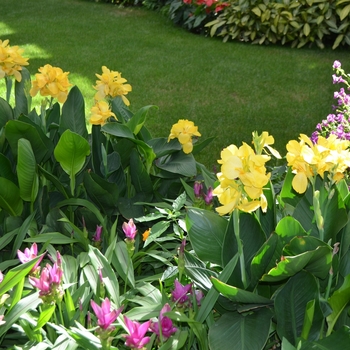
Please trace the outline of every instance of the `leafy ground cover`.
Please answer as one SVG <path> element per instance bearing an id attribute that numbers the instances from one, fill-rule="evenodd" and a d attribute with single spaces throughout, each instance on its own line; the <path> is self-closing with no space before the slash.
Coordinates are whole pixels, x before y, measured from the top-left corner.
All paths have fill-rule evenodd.
<path id="1" fill-rule="evenodd" d="M 131 110 L 135 111 L 145 105 L 152 104 L 159 107 L 158 115 L 148 121 L 148 127 L 156 137 L 168 133 L 168 126 L 181 118 L 188 118 L 194 121 L 204 137 L 216 136 L 215 142 L 199 159 L 210 167 L 217 162 L 220 150 L 227 144 L 227 140 L 237 143 L 250 140 L 252 126 L 259 131 L 266 130 L 276 136 L 276 147 L 283 152 L 287 141 L 302 132 L 310 134 L 318 121 L 329 114 L 333 96 L 330 74 L 333 61 L 339 58 L 346 68 L 348 50 L 312 49 L 293 50 L 288 47 L 272 46 L 256 46 L 244 43 L 222 43 L 220 39 L 212 39 L 190 33 L 173 25 L 169 20 L 158 13 L 142 8 L 120 8 L 111 4 L 74 0 L 29 0 L 24 7 L 17 7 L 14 0 L 3 0 L 1 6 L 0 39 L 8 38 L 12 45 L 20 45 L 31 60 L 31 74 L 48 62 L 72 73 L 70 78 L 82 91 L 87 105 L 92 104 L 94 75 L 102 65 L 123 72 L 123 75 L 134 88 L 130 94 Z"/>

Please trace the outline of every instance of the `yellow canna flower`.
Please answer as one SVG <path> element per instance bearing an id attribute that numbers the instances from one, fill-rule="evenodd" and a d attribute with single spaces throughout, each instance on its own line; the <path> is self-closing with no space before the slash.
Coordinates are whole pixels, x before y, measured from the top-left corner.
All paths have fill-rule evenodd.
<path id="1" fill-rule="evenodd" d="M 128 81 L 121 77 L 121 73 L 114 71 L 109 70 L 106 66 L 102 66 L 102 75 L 96 74 L 96 75 L 100 80 L 96 80 L 96 86 L 93 87 L 98 91 L 95 95 L 95 100 L 101 100 L 107 97 L 113 98 L 120 95 L 122 99 L 126 106 L 129 106 L 130 104 L 129 100 L 123 95 L 126 95 L 133 90 L 130 84 L 124 84 Z"/>
<path id="2" fill-rule="evenodd" d="M 60 103 L 64 103 L 66 101 L 68 94 L 68 89 L 71 85 L 68 80 L 68 76 L 69 72 L 64 72 L 61 68 L 57 67 L 53 67 L 48 64 L 38 69 L 40 73 L 35 74 L 35 79 L 32 83 L 32 87 L 30 91 L 30 94 L 33 98 L 39 91 L 41 96 L 50 96 L 53 98 L 57 98 Z"/>
<path id="3" fill-rule="evenodd" d="M 217 212 L 221 215 L 232 213 L 236 208 L 243 211 L 248 212 L 254 211 L 260 207 L 263 211 L 267 211 L 267 200 L 262 191 L 270 179 L 270 174 L 267 174 L 265 164 L 271 157 L 255 153 L 252 147 L 244 142 L 239 149 L 235 145 L 231 145 L 221 151 L 221 159 L 217 161 L 221 166 L 221 172 L 217 174 L 220 184 L 214 189 L 213 194 L 217 196 L 219 201 L 223 206 L 216 208 Z"/>
<path id="4" fill-rule="evenodd" d="M 299 143 L 295 140 L 289 141 L 287 145 L 287 161 L 292 170 L 295 175 L 292 182 L 293 189 L 299 193 L 303 193 L 307 190 L 308 182 L 313 182 L 317 175 L 324 177 L 327 172 L 328 179 L 331 183 L 335 183 L 341 180 L 350 165 L 350 153 L 348 149 L 350 144 L 349 141 L 339 139 L 334 135 L 330 135 L 327 139 L 321 136 L 318 139 L 316 144 L 313 144 L 310 138 L 305 135 L 301 134 Z"/>
<path id="5" fill-rule="evenodd" d="M 168 138 L 168 142 L 172 139 L 178 138 L 179 141 L 182 146 L 183 150 L 184 153 L 188 154 L 192 152 L 193 148 L 192 137 L 195 136 L 201 136 L 201 135 L 198 131 L 198 127 L 194 125 L 194 123 L 193 122 L 186 119 L 180 119 L 177 123 L 172 126 L 169 137 Z"/>
<path id="6" fill-rule="evenodd" d="M 105 101 L 97 101 L 93 107 L 91 109 L 91 116 L 89 122 L 94 125 L 104 125 L 109 117 L 113 117 L 117 119 L 116 115 L 110 110 L 109 104 Z"/>
<path id="7" fill-rule="evenodd" d="M 22 57 L 23 49 L 21 49 L 17 46 L 9 46 L 9 40 L 3 40 L 5 41 L 0 40 L 0 78 L 7 76 L 12 76 L 12 74 L 19 83 L 22 79 L 22 76 L 20 72 L 22 69 L 22 67 L 28 65 L 28 58 Z"/>
<path id="8" fill-rule="evenodd" d="M 260 135 L 255 131 L 251 134 L 253 135 L 253 142 L 255 150 L 257 154 L 262 154 L 264 148 L 267 148 L 272 155 L 278 159 L 282 159 L 278 151 L 271 147 L 270 145 L 274 144 L 274 138 L 265 131 Z"/>

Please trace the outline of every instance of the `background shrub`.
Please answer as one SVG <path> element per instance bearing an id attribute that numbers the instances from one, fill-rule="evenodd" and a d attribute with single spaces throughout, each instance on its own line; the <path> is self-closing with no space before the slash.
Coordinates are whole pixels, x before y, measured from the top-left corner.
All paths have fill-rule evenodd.
<path id="1" fill-rule="evenodd" d="M 223 41 L 238 40 L 261 44 L 274 43 L 290 43 L 292 47 L 301 47 L 307 44 L 312 44 L 316 43 L 318 47 L 323 48 L 327 45 L 332 45 L 333 49 L 341 45 L 350 45 L 350 21 L 349 17 L 350 9 L 350 0 L 329 1 L 325 0 L 282 0 L 278 1 L 260 0 L 243 0 L 224 2 L 208 0 L 176 0 L 171 2 L 169 13 L 170 18 L 176 23 L 192 31 L 203 33 L 209 32 L 211 36 L 223 37 Z"/>

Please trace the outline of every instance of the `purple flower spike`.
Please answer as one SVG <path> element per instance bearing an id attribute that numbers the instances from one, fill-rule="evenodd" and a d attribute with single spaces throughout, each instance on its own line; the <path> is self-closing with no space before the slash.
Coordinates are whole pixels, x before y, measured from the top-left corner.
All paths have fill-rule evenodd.
<path id="1" fill-rule="evenodd" d="M 342 68 L 341 67 L 341 62 L 337 60 L 335 60 L 333 64 L 333 68 L 336 69 Z"/>
<path id="2" fill-rule="evenodd" d="M 136 235 L 137 231 L 136 225 L 134 224 L 133 219 L 130 219 L 128 223 L 124 222 L 122 226 L 122 228 L 125 234 L 126 238 L 131 239 L 129 240 L 134 240 Z"/>
<path id="3" fill-rule="evenodd" d="M 97 242 L 101 242 L 102 230 L 103 229 L 102 226 L 97 226 L 96 229 L 95 234 L 92 238 L 93 241 Z"/>
<path id="4" fill-rule="evenodd" d="M 339 78 L 337 75 L 333 74 L 332 76 L 333 80 L 333 84 L 342 83 L 346 82 L 345 81 L 342 77 L 343 76 L 339 76 Z"/>
<path id="5" fill-rule="evenodd" d="M 194 184 L 194 193 L 196 198 L 200 198 L 201 197 L 202 189 L 203 191 L 203 186 L 201 182 L 196 181 Z"/>
<path id="6" fill-rule="evenodd" d="M 144 335 L 147 333 L 149 326 L 150 328 L 151 321 L 148 321 L 142 324 L 138 323 L 137 321 L 133 321 L 124 316 L 124 320 L 129 333 L 129 335 L 124 335 L 124 336 L 126 340 L 125 345 L 130 348 L 133 349 L 141 349 L 150 341 L 150 337 Z"/>
<path id="7" fill-rule="evenodd" d="M 190 293 L 192 286 L 192 284 L 188 284 L 184 286 L 177 280 L 175 280 L 174 285 L 175 288 L 174 289 L 171 294 L 172 294 L 172 299 L 174 302 L 178 302 L 180 304 L 184 304 L 189 298 L 188 299 L 188 294 Z"/>
<path id="8" fill-rule="evenodd" d="M 102 301 L 101 306 L 101 307 L 96 303 L 92 299 L 90 303 L 93 310 L 98 320 L 98 325 L 104 330 L 112 331 L 115 328 L 111 325 L 117 318 L 121 312 L 123 308 L 124 307 L 122 307 L 117 310 L 111 310 L 111 305 L 110 301 L 107 297 Z"/>
<path id="9" fill-rule="evenodd" d="M 158 338 L 160 335 L 160 329 L 158 328 L 161 328 L 161 333 L 164 341 L 166 340 L 173 334 L 177 331 L 177 328 L 173 326 L 173 323 L 171 319 L 163 315 L 165 313 L 171 311 L 171 308 L 169 304 L 165 304 L 161 310 L 160 313 L 158 322 L 152 322 L 150 328 L 151 331 L 157 334 Z"/>
<path id="10" fill-rule="evenodd" d="M 210 187 L 209 187 L 207 192 L 204 196 L 204 198 L 206 205 L 210 205 L 212 203 L 213 197 L 213 189 Z"/>

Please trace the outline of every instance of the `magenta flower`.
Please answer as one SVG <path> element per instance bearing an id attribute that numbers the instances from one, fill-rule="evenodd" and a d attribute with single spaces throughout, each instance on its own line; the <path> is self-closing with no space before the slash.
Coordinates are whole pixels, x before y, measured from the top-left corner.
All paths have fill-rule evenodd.
<path id="1" fill-rule="evenodd" d="M 51 297 L 55 300 L 62 297 L 63 293 L 60 287 L 61 282 L 63 274 L 63 272 L 61 268 L 56 261 L 52 267 L 48 263 L 42 270 L 39 278 L 31 277 L 29 278 L 29 282 L 35 287 L 40 290 L 39 295 L 48 299 Z M 60 260 L 57 261 L 60 262 Z"/>
<path id="2" fill-rule="evenodd" d="M 21 263 L 26 263 L 32 260 L 37 257 L 38 252 L 37 245 L 36 243 L 32 243 L 34 244 L 29 248 L 31 249 L 25 248 L 24 252 L 17 250 L 17 256 Z M 37 262 L 32 269 L 31 272 L 33 272 L 37 269 L 41 262 L 44 256 L 44 254 Z"/>
<path id="3" fill-rule="evenodd" d="M 203 191 L 203 186 L 201 182 L 196 181 L 194 184 L 194 193 L 196 198 L 200 198 L 201 197 L 202 189 Z"/>
<path id="4" fill-rule="evenodd" d="M 144 335 L 147 333 L 149 326 L 150 328 L 151 321 L 148 321 L 142 324 L 136 321 L 133 321 L 124 316 L 124 320 L 129 333 L 129 335 L 124 335 L 124 336 L 126 340 L 125 345 L 131 348 L 132 349 L 141 349 L 150 341 L 150 337 Z"/>
<path id="5" fill-rule="evenodd" d="M 212 203 L 213 197 L 213 191 L 212 187 L 209 187 L 207 193 L 203 195 L 206 205 L 210 205 Z"/>
<path id="6" fill-rule="evenodd" d="M 174 285 L 175 288 L 174 289 L 171 294 L 172 294 L 172 300 L 180 304 L 183 304 L 188 301 L 188 294 L 191 292 L 192 284 L 188 284 L 184 286 L 177 280 L 175 280 Z"/>
<path id="7" fill-rule="evenodd" d="M 98 320 L 98 325 L 104 330 L 113 331 L 114 327 L 110 325 L 115 321 L 121 312 L 123 308 L 124 307 L 122 307 L 117 310 L 111 310 L 111 305 L 110 301 L 107 297 L 101 302 L 101 307 L 96 303 L 92 300 L 91 301 L 91 306 Z"/>
<path id="8" fill-rule="evenodd" d="M 173 334 L 177 331 L 177 328 L 173 326 L 173 323 L 171 319 L 163 315 L 165 313 L 171 311 L 171 307 L 168 303 L 163 306 L 163 307 L 160 312 L 159 320 L 156 322 L 151 322 L 150 330 L 155 333 L 156 333 L 159 338 L 160 334 L 160 330 L 162 335 L 164 341 L 166 340 Z"/>
<path id="9" fill-rule="evenodd" d="M 103 227 L 101 226 L 97 226 L 96 229 L 95 234 L 92 238 L 93 241 L 97 242 L 101 242 L 102 231 Z"/>
<path id="10" fill-rule="evenodd" d="M 122 226 L 122 228 L 125 234 L 126 238 L 131 239 L 129 240 L 134 240 L 136 235 L 137 231 L 136 225 L 134 224 L 133 219 L 130 219 L 128 223 L 124 222 Z"/>

